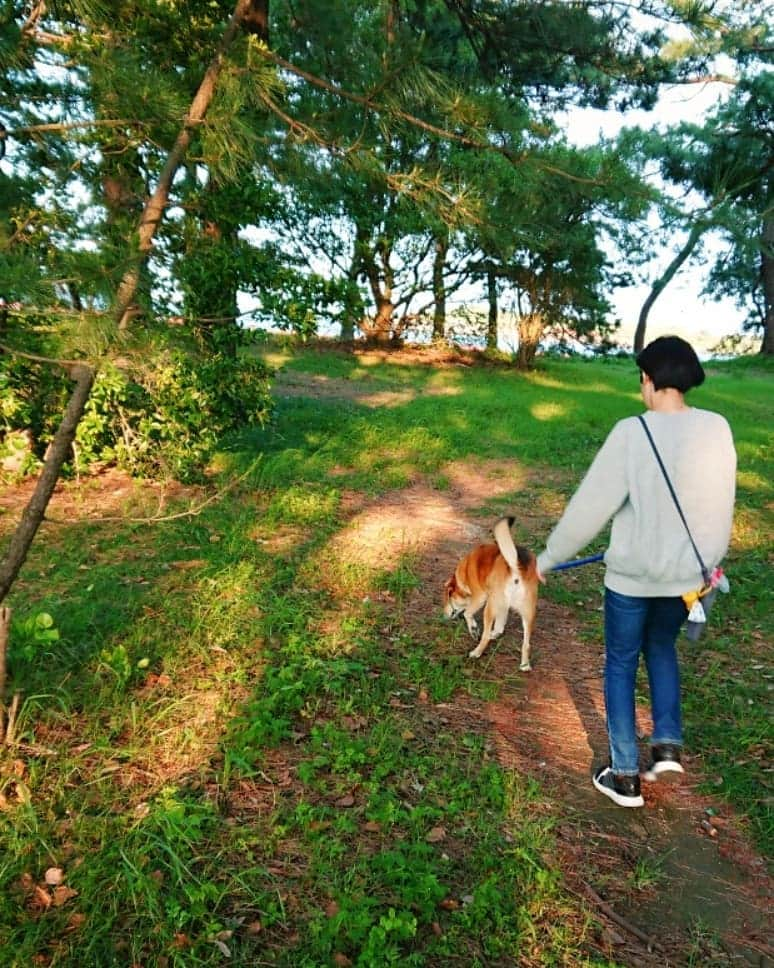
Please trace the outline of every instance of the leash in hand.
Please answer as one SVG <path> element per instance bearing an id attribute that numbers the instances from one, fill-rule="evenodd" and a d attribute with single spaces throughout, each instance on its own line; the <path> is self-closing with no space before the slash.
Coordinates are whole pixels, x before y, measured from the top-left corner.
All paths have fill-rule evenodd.
<path id="1" fill-rule="evenodd" d="M 600 553 L 595 555 L 558 564 L 552 567 L 550 571 L 561 571 L 585 565 L 603 560 L 604 553 Z"/>

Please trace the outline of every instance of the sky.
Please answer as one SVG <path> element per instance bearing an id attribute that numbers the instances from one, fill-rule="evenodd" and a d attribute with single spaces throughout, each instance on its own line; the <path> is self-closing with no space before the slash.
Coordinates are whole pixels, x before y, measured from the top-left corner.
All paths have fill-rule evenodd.
<path id="1" fill-rule="evenodd" d="M 705 274 L 691 258 L 660 295 L 649 312 L 647 340 L 666 334 L 677 333 L 693 341 L 703 349 L 710 349 L 725 335 L 740 333 L 744 315 L 729 298 L 717 301 L 701 294 Z M 597 142 L 601 136 L 613 137 L 625 126 L 638 126 L 648 129 L 659 128 L 685 120 L 700 121 L 703 115 L 723 100 L 729 93 L 729 85 L 716 82 L 664 87 L 654 111 L 633 110 L 625 113 L 577 108 L 554 119 L 564 129 L 570 141 L 580 146 L 586 146 Z M 617 291 L 611 300 L 622 324 L 617 341 L 631 345 L 640 310 L 650 291 L 650 286 L 646 283 Z M 649 280 L 655 279 L 671 261 L 685 239 L 685 235 L 675 236 L 674 246 L 649 265 Z M 713 243 L 708 239 L 706 250 L 711 253 Z"/>

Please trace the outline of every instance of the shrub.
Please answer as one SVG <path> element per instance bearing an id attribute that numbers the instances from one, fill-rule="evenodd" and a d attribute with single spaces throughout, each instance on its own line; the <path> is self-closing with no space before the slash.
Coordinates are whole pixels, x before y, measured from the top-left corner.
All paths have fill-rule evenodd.
<path id="1" fill-rule="evenodd" d="M 186 346 L 165 341 L 144 346 L 118 364 L 105 364 L 100 368 L 75 438 L 74 463 L 80 470 L 96 462 L 114 463 L 138 475 L 153 477 L 166 476 L 187 482 L 200 478 L 221 438 L 227 433 L 248 426 L 263 425 L 270 415 L 269 370 L 257 360 L 214 350 L 206 352 L 192 343 Z M 0 357 L 0 383 L 6 400 L 0 414 L 2 437 L 10 440 L 14 432 L 23 431 L 30 435 L 35 453 L 41 458 L 59 424 L 70 389 L 67 378 L 52 367 L 9 355 Z"/>

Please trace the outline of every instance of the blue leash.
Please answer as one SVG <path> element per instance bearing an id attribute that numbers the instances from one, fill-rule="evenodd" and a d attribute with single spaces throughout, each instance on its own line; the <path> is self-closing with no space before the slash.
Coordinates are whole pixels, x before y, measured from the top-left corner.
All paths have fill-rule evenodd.
<path id="1" fill-rule="evenodd" d="M 585 558 L 565 562 L 554 566 L 550 571 L 560 571 L 569 569 L 600 561 L 604 558 L 604 553 L 601 553 Z"/>

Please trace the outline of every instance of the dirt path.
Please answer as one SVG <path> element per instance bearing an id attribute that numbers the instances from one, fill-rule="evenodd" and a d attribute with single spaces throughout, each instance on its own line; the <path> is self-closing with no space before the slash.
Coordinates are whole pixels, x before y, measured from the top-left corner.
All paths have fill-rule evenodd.
<path id="1" fill-rule="evenodd" d="M 691 760 L 687 759 L 687 779 L 678 785 L 644 784 L 645 809 L 628 812 L 606 802 L 590 785 L 591 766 L 606 757 L 601 644 L 580 639 L 572 613 L 543 600 L 533 647 L 533 673 L 518 672 L 519 620 L 513 615 L 502 638 L 478 664 L 481 676 L 501 683 L 499 699 L 483 703 L 461 695 L 454 703 L 453 720 L 459 727 L 490 730 L 502 764 L 539 780 L 557 816 L 565 818 L 557 827 L 562 863 L 569 888 L 582 895 L 606 927 L 604 935 L 617 962 L 633 966 L 702 965 L 771 965 L 771 882 L 765 868 L 727 806 L 698 793 L 691 779 Z M 408 552 L 413 555 L 422 580 L 408 601 L 404 617 L 418 635 L 432 636 L 440 620 L 440 587 L 460 556 L 481 540 L 489 540 L 490 520 L 475 516 L 484 501 L 512 490 L 519 469 L 489 463 L 473 468 L 448 467 L 445 471 L 453 486 L 442 494 L 421 484 L 381 499 L 355 513 L 336 545 L 362 564 L 386 566 Z M 650 724 L 645 716 L 638 725 L 645 734 Z"/>
<path id="2" fill-rule="evenodd" d="M 607 757 L 602 688 L 603 650 L 601 640 L 585 641 L 571 612 L 543 599 L 533 642 L 533 672 L 518 672 L 519 619 L 512 615 L 503 638 L 479 661 L 478 675 L 499 682 L 498 700 L 486 703 L 462 694 L 444 706 L 444 715 L 460 728 L 489 732 L 503 766 L 539 780 L 557 825 L 557 840 L 567 888 L 582 897 L 603 927 L 601 938 L 615 962 L 629 966 L 774 966 L 772 883 L 764 862 L 746 838 L 743 825 L 726 805 L 697 792 L 698 770 L 686 756 L 687 775 L 680 784 L 644 784 L 645 808 L 627 811 L 605 801 L 591 786 L 592 767 Z M 489 539 L 494 517 L 486 513 L 487 503 L 524 488 L 530 472 L 509 462 L 444 467 L 450 487 L 438 492 L 421 482 L 368 504 L 353 503 L 349 524 L 336 541 L 339 555 L 368 568 L 386 568 L 409 553 L 422 582 L 410 595 L 403 616 L 415 635 L 437 638 L 442 584 L 459 558 L 478 542 Z M 516 538 L 524 542 L 530 530 L 529 509 L 520 514 Z M 328 381 L 325 395 L 348 395 L 346 386 L 332 387 Z M 644 713 L 638 727 L 644 735 L 652 726 Z"/>

